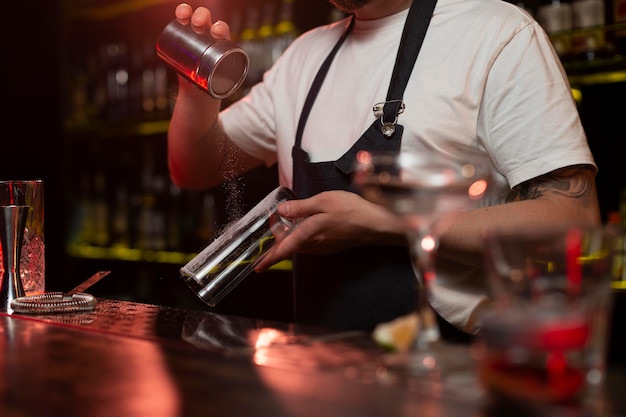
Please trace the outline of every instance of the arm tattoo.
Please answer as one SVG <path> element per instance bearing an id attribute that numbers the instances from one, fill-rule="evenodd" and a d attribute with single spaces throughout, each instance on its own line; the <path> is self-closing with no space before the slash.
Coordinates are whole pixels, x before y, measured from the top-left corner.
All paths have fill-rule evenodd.
<path id="1" fill-rule="evenodd" d="M 560 169 L 522 183 L 515 188 L 521 200 L 537 199 L 549 192 L 555 192 L 573 198 L 581 198 L 590 190 L 590 183 L 593 179 L 593 170 L 588 166 L 579 165 Z"/>

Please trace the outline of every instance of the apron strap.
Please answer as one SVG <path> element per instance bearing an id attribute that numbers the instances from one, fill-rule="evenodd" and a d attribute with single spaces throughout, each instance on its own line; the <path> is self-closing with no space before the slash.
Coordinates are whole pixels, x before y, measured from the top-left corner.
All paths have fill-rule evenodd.
<path id="1" fill-rule="evenodd" d="M 309 91 L 302 110 L 296 134 L 295 144 L 294 148 L 301 146 L 302 135 L 311 110 L 317 96 L 320 90 L 328 71 L 337 52 L 348 36 L 351 32 L 354 26 L 355 17 L 353 15 L 348 27 L 329 54 L 318 71 L 318 72 Z"/>
<path id="2" fill-rule="evenodd" d="M 383 110 L 384 113 L 382 121 L 385 123 L 394 123 L 403 105 L 402 98 L 422 45 L 436 5 L 436 0 L 414 0 L 410 7 L 403 31 L 385 103 Z"/>
<path id="3" fill-rule="evenodd" d="M 399 142 L 401 138 L 401 131 L 396 133 L 396 123 L 399 115 L 404 109 L 402 98 L 415 64 L 436 5 L 437 0 L 414 0 L 411 4 L 404 26 L 385 103 L 382 110 L 383 114 L 380 119 L 374 123 L 382 138 L 398 141 L 394 148 L 399 151 Z M 328 71 L 339 49 L 353 29 L 355 18 L 354 14 L 348 27 L 324 61 L 317 74 L 309 91 L 302 110 L 297 128 L 295 141 L 292 151 L 292 157 L 294 161 L 304 155 L 301 149 L 302 135 L 311 110 Z M 335 163 L 344 173 L 349 173 L 352 169 L 355 147 Z M 293 174 L 294 184 L 299 177 L 294 163 Z M 376 143 L 378 135 L 372 132 L 372 140 Z"/>

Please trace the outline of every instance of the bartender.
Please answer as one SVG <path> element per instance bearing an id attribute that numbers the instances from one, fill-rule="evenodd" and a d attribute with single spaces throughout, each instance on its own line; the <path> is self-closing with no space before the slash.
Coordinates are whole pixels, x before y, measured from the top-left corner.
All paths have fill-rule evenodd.
<path id="1" fill-rule="evenodd" d="M 294 190 L 301 199 L 283 203 L 278 210 L 286 218 L 304 218 L 290 236 L 275 245 L 257 267 L 259 273 L 280 260 L 294 259 L 295 322 L 369 331 L 379 324 L 414 311 L 416 273 L 411 266 L 403 222 L 390 212 L 355 193 L 350 185 L 357 151 L 362 150 L 415 154 L 423 147 L 438 148 L 438 144 L 453 141 L 489 155 L 497 170 L 491 191 L 481 207 L 461 213 L 442 235 L 435 289 L 428 299 L 438 315 L 443 338 L 451 340 L 468 340 L 478 329 L 478 314 L 487 301 L 486 285 L 479 263 L 483 230 L 496 227 L 503 231 L 560 224 L 599 225 L 600 217 L 595 187 L 596 167 L 563 69 L 546 34 L 531 16 L 513 4 L 496 0 L 330 0 L 333 5 L 348 14 L 346 19 L 310 30 L 297 38 L 245 97 L 223 110 L 221 103 L 179 76 L 179 90 L 168 133 L 169 172 L 173 182 L 184 189 L 206 189 L 225 181 L 225 170 L 241 174 L 260 165 L 278 164 L 278 183 Z M 209 31 L 216 38 L 230 38 L 228 22 L 213 21 L 210 9 L 180 4 L 175 11 L 176 19 L 200 32 Z M 378 102 L 383 104 L 383 116 L 372 112 Z M 380 125 L 392 123 L 392 134 Z"/>

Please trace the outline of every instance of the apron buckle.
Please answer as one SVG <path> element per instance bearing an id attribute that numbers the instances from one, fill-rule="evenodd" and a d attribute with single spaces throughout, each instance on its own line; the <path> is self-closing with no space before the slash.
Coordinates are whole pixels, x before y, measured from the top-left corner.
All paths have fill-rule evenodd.
<path id="1" fill-rule="evenodd" d="M 395 124 L 397 120 L 397 117 L 396 119 L 393 123 L 389 122 L 384 123 L 381 117 L 381 130 L 382 134 L 386 137 L 391 137 L 395 131 Z"/>
<path id="2" fill-rule="evenodd" d="M 401 100 L 392 100 L 383 102 L 376 103 L 373 107 L 374 117 L 379 118 L 379 117 L 383 117 L 384 113 L 384 108 L 387 103 L 400 103 L 400 105 L 397 111 L 396 116 L 401 114 L 404 112 L 405 108 L 405 103 Z"/>
<path id="3" fill-rule="evenodd" d="M 405 103 L 401 100 L 391 100 L 377 103 L 373 106 L 374 117 L 380 118 L 381 126 L 381 131 L 384 136 L 389 138 L 394 134 L 395 130 L 395 126 L 398 120 L 398 116 L 404 112 L 405 108 Z M 396 106 L 395 118 L 394 118 L 393 122 L 385 122 L 384 117 L 384 109 L 387 104 L 395 104 Z"/>

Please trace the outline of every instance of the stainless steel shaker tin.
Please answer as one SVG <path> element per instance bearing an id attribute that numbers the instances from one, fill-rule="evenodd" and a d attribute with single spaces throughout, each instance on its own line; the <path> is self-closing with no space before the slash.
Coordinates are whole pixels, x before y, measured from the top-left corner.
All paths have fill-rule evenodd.
<path id="1" fill-rule="evenodd" d="M 241 85 L 247 76 L 249 65 L 249 58 L 245 50 L 228 40 L 216 39 L 207 32 L 200 34 L 194 31 L 190 24 L 185 25 L 174 19 L 165 28 L 157 40 L 157 55 L 173 68 L 178 73 L 215 98 L 222 99 L 232 95 Z"/>

